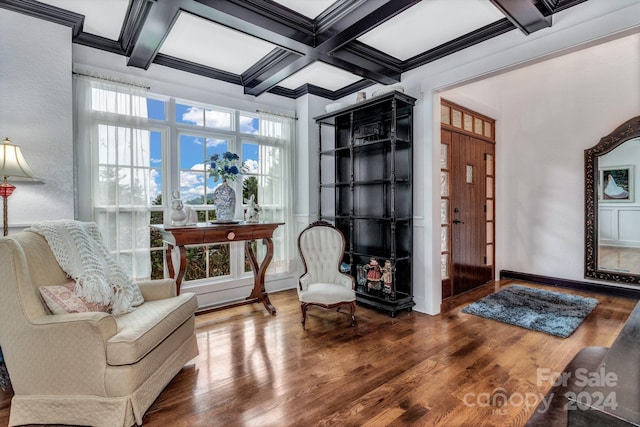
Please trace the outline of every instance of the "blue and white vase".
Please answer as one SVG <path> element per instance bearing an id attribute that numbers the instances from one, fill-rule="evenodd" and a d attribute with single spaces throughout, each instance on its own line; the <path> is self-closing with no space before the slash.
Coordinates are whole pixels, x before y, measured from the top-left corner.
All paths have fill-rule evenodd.
<path id="1" fill-rule="evenodd" d="M 217 187 L 214 191 L 213 196 L 214 205 L 215 205 L 217 221 L 222 222 L 232 222 L 234 217 L 236 197 L 234 189 L 228 185 L 225 179 L 222 184 Z"/>

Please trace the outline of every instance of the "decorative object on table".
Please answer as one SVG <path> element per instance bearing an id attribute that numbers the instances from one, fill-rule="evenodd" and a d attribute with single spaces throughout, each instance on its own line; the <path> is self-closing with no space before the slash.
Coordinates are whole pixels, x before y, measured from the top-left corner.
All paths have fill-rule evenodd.
<path id="1" fill-rule="evenodd" d="M 170 218 L 172 226 L 181 226 L 186 224 L 188 220 L 188 215 L 183 203 L 184 202 L 180 199 L 180 195 L 179 191 L 172 192 L 173 198 L 171 202 L 171 209 Z"/>
<path id="2" fill-rule="evenodd" d="M 215 154 L 210 157 L 210 163 L 209 176 L 214 178 L 216 181 L 222 179 L 222 183 L 214 190 L 213 197 L 214 204 L 216 208 L 216 222 L 229 222 L 233 221 L 235 211 L 236 199 L 235 190 L 228 185 L 228 181 L 234 181 L 237 177 L 246 172 L 246 167 L 240 164 L 240 157 L 236 154 L 228 151 L 221 154 Z"/>
<path id="3" fill-rule="evenodd" d="M 357 93 L 356 102 L 357 103 L 361 102 L 366 100 L 366 92 L 362 91 Z"/>
<path id="4" fill-rule="evenodd" d="M 391 85 L 385 86 L 377 90 L 372 93 L 372 97 L 376 97 L 382 95 L 392 92 L 396 91 L 402 93 L 404 93 L 404 89 L 405 90 L 403 86 L 399 84 L 395 84 Z"/>
<path id="5" fill-rule="evenodd" d="M 512 285 L 471 304 L 462 309 L 461 312 L 475 315 L 565 338 L 571 335 L 574 331 L 599 303 L 597 299 L 517 285 Z"/>
<path id="6" fill-rule="evenodd" d="M 249 199 L 245 199 L 245 203 L 247 203 L 248 207 L 246 213 L 247 218 L 245 222 L 252 223 L 257 223 L 259 220 L 259 212 L 263 209 L 255 202 L 255 195 L 252 194 Z"/>
<path id="7" fill-rule="evenodd" d="M 34 180 L 38 179 L 24 157 L 19 146 L 15 145 L 10 142 L 9 138 L 5 138 L 0 149 L 0 175 L 4 179 L 0 185 L 0 195 L 3 199 L 3 216 L 4 236 L 8 235 L 8 197 L 12 194 L 16 187 L 8 183 L 8 178 L 16 178 Z"/>
<path id="8" fill-rule="evenodd" d="M 384 296 L 389 299 L 393 298 L 393 288 L 392 288 L 394 268 L 390 260 L 386 260 L 384 265 L 381 269 L 382 273 L 383 291 Z"/>
<path id="9" fill-rule="evenodd" d="M 381 289 L 382 271 L 380 265 L 375 257 L 371 257 L 369 264 L 366 265 L 368 287 L 370 291 L 371 290 L 379 291 Z"/>

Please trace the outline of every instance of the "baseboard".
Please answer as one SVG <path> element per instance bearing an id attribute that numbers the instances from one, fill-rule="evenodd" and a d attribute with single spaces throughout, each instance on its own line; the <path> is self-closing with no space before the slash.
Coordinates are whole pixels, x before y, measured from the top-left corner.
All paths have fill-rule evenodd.
<path id="1" fill-rule="evenodd" d="M 564 288 L 591 292 L 620 297 L 635 299 L 640 299 L 640 288 L 630 288 L 604 284 L 571 280 L 531 274 L 504 270 L 500 270 L 500 279 L 512 279 L 538 283 L 553 286 Z"/>

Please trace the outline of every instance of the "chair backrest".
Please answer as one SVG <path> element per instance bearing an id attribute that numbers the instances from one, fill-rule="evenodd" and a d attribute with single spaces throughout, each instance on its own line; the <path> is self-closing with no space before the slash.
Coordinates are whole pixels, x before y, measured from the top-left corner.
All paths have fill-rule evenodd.
<path id="1" fill-rule="evenodd" d="M 62 270 L 45 239 L 38 234 L 26 230 L 9 236 L 0 240 L 3 245 L 3 256 L 0 265 L 0 275 L 3 279 L 1 288 L 3 296 L 0 308 L 6 303 L 19 311 L 15 312 L 31 320 L 48 313 L 39 294 L 39 286 L 59 285 L 68 281 L 66 273 Z"/>
<path id="2" fill-rule="evenodd" d="M 305 272 L 312 277 L 314 282 L 327 282 L 331 283 L 334 279 L 337 273 L 344 254 L 345 244 L 345 239 L 342 233 L 336 228 L 329 223 L 322 221 L 318 221 L 310 225 L 300 233 L 298 240 L 298 245 L 301 256 L 305 266 Z"/>

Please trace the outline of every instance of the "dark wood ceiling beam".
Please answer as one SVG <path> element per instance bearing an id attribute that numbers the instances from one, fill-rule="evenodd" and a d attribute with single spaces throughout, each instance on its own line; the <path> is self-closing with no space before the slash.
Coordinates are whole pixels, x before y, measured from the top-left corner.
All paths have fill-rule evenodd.
<path id="1" fill-rule="evenodd" d="M 343 17 L 332 26 L 323 31 L 319 31 L 316 36 L 318 49 L 328 54 L 338 49 L 369 31 L 394 17 L 422 0 L 368 0 Z"/>
<path id="2" fill-rule="evenodd" d="M 298 21 L 283 18 L 285 12 L 281 6 L 274 6 L 274 10 L 267 10 L 257 7 L 255 1 L 247 0 L 193 0 L 186 3 L 184 7 L 185 11 L 271 43 L 290 51 L 304 54 L 313 48 L 313 31 Z"/>
<path id="3" fill-rule="evenodd" d="M 332 65 L 361 77 L 383 84 L 391 84 L 399 82 L 401 77 L 400 70 L 387 67 L 384 63 L 372 61 L 364 56 L 354 57 L 347 55 L 340 56 L 336 54 L 339 49 L 376 26 L 395 16 L 421 0 L 367 0 L 345 2 L 342 9 L 333 9 L 334 14 L 329 14 L 321 19 L 333 21 L 333 26 L 326 27 L 324 31 L 316 35 L 317 46 L 306 50 L 305 55 L 292 61 L 283 61 L 275 63 L 266 64 L 262 72 L 255 74 L 259 77 L 245 83 L 245 93 L 257 96 L 275 87 L 278 83 L 316 60 Z M 356 63 L 349 62 L 350 58 L 357 59 Z"/>
<path id="4" fill-rule="evenodd" d="M 186 72 L 238 85 L 242 84 L 241 76 L 229 72 L 206 66 L 170 56 L 164 54 L 158 53 L 154 60 L 154 64 L 165 66 Z"/>
<path id="5" fill-rule="evenodd" d="M 280 82 L 314 62 L 316 59 L 309 55 L 304 56 L 298 56 L 292 61 L 281 61 L 276 65 L 269 68 L 262 73 L 261 74 L 259 79 L 255 79 L 251 85 L 244 83 L 244 93 L 256 96 L 268 91 L 274 87 Z M 293 59 L 293 54 L 289 54 L 287 59 Z"/>
<path id="6" fill-rule="evenodd" d="M 129 59 L 127 65 L 144 69 L 146 70 L 150 66 L 171 29 L 180 12 L 180 6 L 184 1 L 163 2 L 146 0 L 152 4 L 146 12 L 146 19 L 139 21 L 141 28 L 129 30 L 138 35 L 132 39 Z"/>
<path id="7" fill-rule="evenodd" d="M 265 70 L 269 70 L 277 68 L 280 69 L 288 66 L 300 58 L 300 55 L 295 54 L 280 48 L 275 48 L 274 50 L 253 65 L 241 75 L 244 86 L 255 86 L 261 82 L 266 78 L 265 74 Z"/>
<path id="8" fill-rule="evenodd" d="M 539 30 L 552 26 L 552 15 L 546 15 L 534 4 L 534 0 L 490 0 L 511 22 L 527 35 Z M 548 3 L 542 7 L 549 7 Z"/>
<path id="9" fill-rule="evenodd" d="M 504 18 L 472 32 L 459 37 L 455 39 L 406 60 L 403 63 L 402 71 L 405 72 L 444 57 L 492 38 L 511 31 L 517 28 L 510 20 Z"/>
<path id="10" fill-rule="evenodd" d="M 147 0 L 130 0 L 130 2 L 121 31 L 119 39 L 122 47 L 126 55 L 129 56 L 133 50 L 135 41 L 137 39 L 153 3 Z"/>

